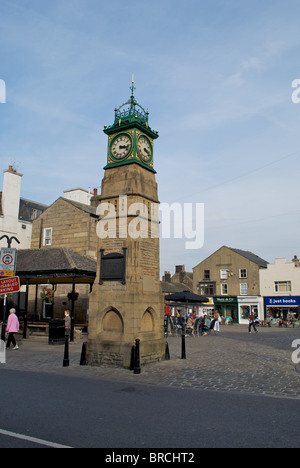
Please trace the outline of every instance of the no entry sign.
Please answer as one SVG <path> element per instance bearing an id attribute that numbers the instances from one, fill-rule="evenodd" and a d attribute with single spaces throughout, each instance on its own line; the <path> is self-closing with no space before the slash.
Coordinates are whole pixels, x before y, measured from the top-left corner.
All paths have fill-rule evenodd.
<path id="1" fill-rule="evenodd" d="M 16 267 L 17 251 L 16 249 L 2 248 L 0 254 L 0 277 L 3 276 L 7 276 L 12 277 L 14 276 Z"/>
<path id="2" fill-rule="evenodd" d="M 6 278 L 0 279 L 0 295 L 8 294 L 18 292 L 20 291 L 20 284 L 19 277 L 18 277 L 14 276 L 16 277 Z"/>

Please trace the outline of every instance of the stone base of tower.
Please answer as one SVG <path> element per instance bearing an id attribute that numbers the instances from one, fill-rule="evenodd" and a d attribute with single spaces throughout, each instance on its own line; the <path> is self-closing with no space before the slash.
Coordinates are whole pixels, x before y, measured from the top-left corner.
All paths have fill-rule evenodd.
<path id="1" fill-rule="evenodd" d="M 145 292 L 141 295 L 126 291 L 126 285 L 116 284 L 104 284 L 92 293 L 90 301 L 89 328 L 89 333 L 87 347 L 87 365 L 126 368 L 130 368 L 132 348 L 136 340 L 140 339 L 140 360 L 141 366 L 162 360 L 165 355 L 164 323 L 163 319 L 164 315 L 163 299 L 162 295 L 158 290 L 155 294 Z"/>
<path id="2" fill-rule="evenodd" d="M 87 348 L 87 364 L 91 366 L 101 367 L 101 366 L 105 367 L 130 368 L 133 343 L 119 343 L 107 341 L 93 340 L 89 340 Z M 160 361 L 165 357 L 165 344 L 164 340 L 160 341 L 155 340 L 153 341 L 144 341 L 142 337 L 140 344 L 140 362 L 141 366 Z"/>

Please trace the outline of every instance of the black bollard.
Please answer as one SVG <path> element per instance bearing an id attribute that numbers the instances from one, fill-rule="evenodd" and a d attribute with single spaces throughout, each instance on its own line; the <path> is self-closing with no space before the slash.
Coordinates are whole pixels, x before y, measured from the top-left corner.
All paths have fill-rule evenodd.
<path id="1" fill-rule="evenodd" d="M 182 332 L 182 352 L 181 359 L 186 359 L 186 354 L 185 337 L 185 327 L 183 327 Z"/>
<path id="2" fill-rule="evenodd" d="M 85 366 L 87 364 L 86 359 L 86 344 L 88 343 L 84 342 L 82 346 L 82 350 L 81 355 L 80 364 L 81 366 Z"/>
<path id="3" fill-rule="evenodd" d="M 63 367 L 69 367 L 69 335 L 66 334 L 65 337 L 65 347 L 64 354 Z"/>
<path id="4" fill-rule="evenodd" d="M 170 360 L 169 346 L 167 342 L 166 343 L 166 349 L 165 356 L 165 360 Z"/>
<path id="5" fill-rule="evenodd" d="M 130 371 L 133 371 L 135 366 L 135 353 L 136 349 L 134 344 L 132 347 L 131 354 L 130 369 Z"/>
<path id="6" fill-rule="evenodd" d="M 140 340 L 138 339 L 136 340 L 135 351 L 135 361 L 134 370 L 134 374 L 139 374 L 141 373 L 140 360 Z"/>
<path id="7" fill-rule="evenodd" d="M 23 333 L 23 339 L 27 339 L 27 314 L 25 314 L 24 317 Z"/>

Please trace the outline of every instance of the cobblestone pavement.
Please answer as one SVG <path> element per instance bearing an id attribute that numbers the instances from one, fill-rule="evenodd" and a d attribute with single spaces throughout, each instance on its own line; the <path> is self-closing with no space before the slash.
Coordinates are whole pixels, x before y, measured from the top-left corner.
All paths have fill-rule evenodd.
<path id="1" fill-rule="evenodd" d="M 19 351 L 8 350 L 6 354 L 6 364 L 0 364 L 0 369 L 17 370 L 37 372 L 45 372 L 97 379 L 118 380 L 130 384 L 139 383 L 160 386 L 197 389 L 213 391 L 238 392 L 254 393 L 269 396 L 300 399 L 300 364 L 294 364 L 292 360 L 292 353 L 296 350 L 291 347 L 294 340 L 300 340 L 300 328 L 291 329 L 267 328 L 260 328 L 258 334 L 249 334 L 246 327 L 241 325 L 223 326 L 219 335 L 212 335 L 205 337 L 186 337 L 186 360 L 181 360 L 181 337 L 171 336 L 167 337 L 171 359 L 143 367 L 140 376 L 124 369 L 98 368 L 86 366 L 80 366 L 80 360 L 82 345 L 87 338 L 85 337 L 77 343 L 71 344 L 69 349 L 70 367 L 63 368 L 64 346 L 60 345 L 49 345 L 46 338 L 32 337 L 26 340 L 19 340 Z"/>

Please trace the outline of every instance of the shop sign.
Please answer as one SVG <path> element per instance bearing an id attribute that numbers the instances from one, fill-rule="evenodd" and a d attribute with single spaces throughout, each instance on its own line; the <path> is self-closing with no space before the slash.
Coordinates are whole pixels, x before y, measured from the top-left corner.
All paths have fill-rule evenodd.
<path id="1" fill-rule="evenodd" d="M 217 304 L 227 304 L 238 303 L 238 301 L 237 297 L 218 297 L 214 298 L 214 303 Z"/>
<path id="2" fill-rule="evenodd" d="M 268 307 L 296 307 L 300 306 L 300 298 L 298 297 L 266 297 L 265 300 L 265 305 Z"/>

